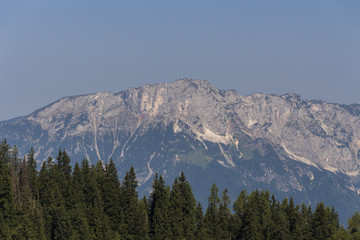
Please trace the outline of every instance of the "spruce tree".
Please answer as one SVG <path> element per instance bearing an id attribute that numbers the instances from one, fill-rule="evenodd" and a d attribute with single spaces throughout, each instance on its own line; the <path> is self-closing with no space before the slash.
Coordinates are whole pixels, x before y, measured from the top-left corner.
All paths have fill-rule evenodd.
<path id="1" fill-rule="evenodd" d="M 169 209 L 170 191 L 169 187 L 165 186 L 164 178 L 161 175 L 159 178 L 157 172 L 153 184 L 153 189 L 151 193 L 150 200 L 150 211 L 149 215 L 150 225 L 150 238 L 153 239 L 158 240 L 171 239 L 171 236 L 169 220 L 170 216 L 169 215 Z"/>
<path id="2" fill-rule="evenodd" d="M 222 239 L 227 239 L 231 238 L 232 228 L 231 223 L 232 225 L 231 218 L 231 211 L 229 207 L 231 203 L 230 197 L 229 197 L 228 193 L 228 189 L 225 189 L 222 194 L 221 200 L 219 208 L 219 231 L 217 235 L 217 238 Z"/>
<path id="3" fill-rule="evenodd" d="M 242 190 L 238 196 L 236 200 L 233 205 L 233 210 L 235 214 L 234 213 L 233 220 L 233 234 L 236 236 L 233 236 L 237 239 L 240 239 L 241 235 L 242 224 L 242 220 L 244 215 L 245 210 L 245 206 L 247 203 L 248 199 L 248 195 L 246 191 L 247 190 Z"/>
<path id="4" fill-rule="evenodd" d="M 269 228 L 269 238 L 272 239 L 286 240 L 289 239 L 288 219 L 287 218 L 286 213 L 286 209 L 284 209 L 287 205 L 287 200 L 285 199 L 282 204 L 277 200 L 276 200 L 274 195 L 272 195 L 270 203 L 271 220 Z"/>
<path id="5" fill-rule="evenodd" d="M 260 215 L 259 217 L 260 219 L 261 231 L 264 237 L 264 239 L 270 239 L 270 233 L 271 221 L 270 199 L 270 193 L 267 191 L 262 191 L 260 192 L 259 207 L 259 211 Z"/>
<path id="6" fill-rule="evenodd" d="M 172 238 L 177 239 L 194 239 L 196 224 L 195 210 L 196 208 L 196 201 L 193 195 L 192 190 L 190 185 L 186 179 L 184 174 L 182 171 L 178 179 L 177 177 L 175 180 L 171 191 L 170 202 L 170 222 L 172 233 Z"/>
<path id="7" fill-rule="evenodd" d="M 287 206 L 286 212 L 289 224 L 289 229 L 290 239 L 295 239 L 293 240 L 302 239 L 302 231 L 300 227 L 301 227 L 301 220 L 302 222 L 301 216 L 299 213 L 299 207 L 294 205 L 293 199 L 291 196 L 289 203 L 288 208 Z"/>
<path id="8" fill-rule="evenodd" d="M 339 228 L 338 217 L 337 213 L 336 213 L 334 208 L 330 209 L 329 207 L 325 207 L 325 206 L 321 201 L 317 206 L 314 215 L 312 223 L 312 237 L 315 239 L 328 239 L 337 232 Z"/>
<path id="9" fill-rule="evenodd" d="M 184 238 L 184 229 L 182 228 L 183 220 L 183 212 L 182 205 L 184 205 L 184 200 L 182 197 L 180 188 L 178 178 L 175 178 L 170 195 L 169 217 L 170 222 L 171 234 L 171 238 L 174 239 L 180 239 Z"/>
<path id="10" fill-rule="evenodd" d="M 312 206 L 307 207 L 304 203 L 302 203 L 300 211 L 301 216 L 302 220 L 301 225 L 301 230 L 303 239 L 311 239 L 312 235 L 312 225 L 313 219 L 312 221 L 313 215 L 311 207 Z"/>
<path id="11" fill-rule="evenodd" d="M 137 183 L 135 171 L 132 166 L 129 171 L 125 175 L 122 187 L 122 202 L 124 218 L 123 219 L 124 227 L 123 232 L 125 238 L 130 239 L 139 239 L 137 230 L 138 224 L 141 224 L 141 216 L 141 211 L 139 202 L 138 198 L 138 194 L 136 189 L 138 185 Z"/>
<path id="12" fill-rule="evenodd" d="M 16 214 L 15 207 L 13 192 L 13 188 L 12 184 L 10 168 L 10 147 L 5 139 L 0 144 L 0 239 L 10 239 L 13 234 L 12 230 L 16 227 L 14 224 Z"/>
<path id="13" fill-rule="evenodd" d="M 68 180 L 59 170 L 58 164 L 54 162 L 50 156 L 47 161 L 43 163 L 42 167 L 39 174 L 39 188 L 40 202 L 43 207 L 44 218 L 45 224 L 45 233 L 47 238 L 52 239 L 69 239 L 72 234 L 72 228 L 70 218 L 68 211 L 68 207 L 67 203 L 69 199 L 66 199 L 67 193 L 67 188 L 64 186 L 68 186 Z"/>
<path id="14" fill-rule="evenodd" d="M 108 219 L 104 212 L 103 207 L 103 203 L 101 193 L 99 186 L 100 179 L 103 178 L 102 174 L 104 174 L 102 169 L 102 164 L 97 164 L 97 168 L 93 167 L 88 164 L 87 160 L 83 160 L 82 163 L 81 169 L 84 180 L 84 186 L 83 190 L 86 209 L 85 208 L 86 217 L 88 220 L 90 238 L 99 239 L 106 239 L 107 234 L 109 234 L 108 227 Z"/>
<path id="15" fill-rule="evenodd" d="M 219 227 L 220 227 L 219 223 L 219 209 L 220 199 L 218 195 L 219 190 L 215 183 L 213 183 L 210 189 L 210 195 L 208 198 L 208 206 L 206 210 L 204 221 L 205 223 L 206 235 L 207 239 L 217 239 L 217 236 L 220 230 Z"/>
<path id="16" fill-rule="evenodd" d="M 123 218 L 122 208 L 121 193 L 121 188 L 117 170 L 114 163 L 112 159 L 106 165 L 105 170 L 104 181 L 101 187 L 101 192 L 102 198 L 104 205 L 104 212 L 108 217 L 111 230 L 120 234 L 121 228 L 125 227 L 121 225 Z"/>
<path id="17" fill-rule="evenodd" d="M 348 227 L 347 228 L 348 232 L 352 235 L 353 239 L 360 239 L 360 214 L 357 210 L 351 217 L 351 218 L 348 219 L 347 223 Z"/>
<path id="18" fill-rule="evenodd" d="M 73 230 L 72 235 L 72 239 L 76 239 L 85 240 L 90 238 L 88 221 L 87 220 L 85 209 L 86 209 L 85 201 L 83 191 L 84 181 L 79 164 L 76 161 L 72 175 L 71 182 L 72 196 L 70 213 L 71 223 Z"/>
<path id="19" fill-rule="evenodd" d="M 258 190 L 252 192 L 249 196 L 247 204 L 245 206 L 244 215 L 242 221 L 242 228 L 241 239 L 246 239 L 255 240 L 262 239 L 262 227 L 260 224 L 261 219 L 260 218 L 259 206 L 260 198 L 260 194 Z"/>
<path id="20" fill-rule="evenodd" d="M 146 197 L 145 195 L 143 199 L 139 201 L 139 205 L 137 215 L 137 220 L 135 228 L 136 234 L 134 238 L 134 239 L 141 240 L 145 240 L 150 239 L 148 233 L 149 235 L 149 228 L 148 209 L 148 201 Z"/>
<path id="21" fill-rule="evenodd" d="M 197 204 L 195 216 L 196 218 L 196 224 L 195 239 L 201 240 L 205 240 L 206 238 L 206 236 L 204 222 L 203 210 L 200 202 Z"/>

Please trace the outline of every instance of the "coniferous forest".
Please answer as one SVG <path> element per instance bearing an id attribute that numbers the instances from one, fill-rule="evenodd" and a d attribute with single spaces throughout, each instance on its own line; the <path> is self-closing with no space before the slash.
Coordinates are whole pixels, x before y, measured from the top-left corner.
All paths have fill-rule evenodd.
<path id="1" fill-rule="evenodd" d="M 38 172 L 33 148 L 24 158 L 19 158 L 16 146 L 11 146 L 4 140 L 0 144 L 0 239 L 147 239 L 273 239 L 360 239 L 360 215 L 357 211 L 348 221 L 348 225 L 346 229 L 339 225 L 338 217 L 335 209 L 320 203 L 315 206 L 295 205 L 292 198 L 280 200 L 267 191 L 240 192 L 233 205 L 225 188 L 221 193 L 215 183 L 209 190 L 208 205 L 205 210 L 195 199 L 190 185 L 182 172 L 171 186 L 166 186 L 163 177 L 156 174 L 150 196 L 139 199 L 135 172 L 133 168 L 129 169 L 123 180 L 119 180 L 117 170 L 113 161 L 104 164 L 100 160 L 94 167 L 85 158 L 80 164 L 76 163 L 73 168 L 70 164 L 70 159 L 65 150 L 60 150 L 55 159 L 50 157 L 42 164 Z"/>

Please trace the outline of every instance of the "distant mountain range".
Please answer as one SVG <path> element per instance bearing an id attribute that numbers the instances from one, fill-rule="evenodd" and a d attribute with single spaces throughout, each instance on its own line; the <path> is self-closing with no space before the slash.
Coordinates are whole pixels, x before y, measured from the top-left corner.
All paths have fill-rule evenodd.
<path id="1" fill-rule="evenodd" d="M 269 190 L 279 198 L 293 196 L 295 201 L 314 205 L 321 201 L 337 209 L 342 223 L 360 207 L 360 105 L 343 105 L 311 100 L 303 100 L 297 94 L 271 95 L 258 93 L 243 97 L 232 90 L 218 90 L 208 82 L 202 80 L 182 79 L 169 84 L 145 85 L 139 88 L 132 88 L 116 94 L 105 92 L 63 98 L 27 116 L 0 122 L 0 138 L 6 138 L 10 144 L 17 144 L 20 154 L 25 154 L 34 146 L 39 164 L 50 156 L 55 157 L 59 149 L 65 149 L 74 163 L 85 158 L 95 164 L 101 158 L 105 163 L 112 158 L 115 162 L 121 178 L 132 165 L 136 170 L 140 194 L 149 193 L 155 173 L 163 174 L 169 185 L 182 170 L 191 184 L 197 199 L 205 204 L 211 183 L 215 182 L 221 189 L 228 188 L 233 202 L 242 189 L 252 190 L 256 189 Z"/>

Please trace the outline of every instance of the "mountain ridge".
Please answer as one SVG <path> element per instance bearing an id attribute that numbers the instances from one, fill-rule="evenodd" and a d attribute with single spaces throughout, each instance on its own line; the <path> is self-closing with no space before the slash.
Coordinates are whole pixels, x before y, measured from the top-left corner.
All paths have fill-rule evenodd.
<path id="1" fill-rule="evenodd" d="M 169 97 L 168 88 L 182 86 L 181 92 L 192 91 L 202 89 L 208 91 L 203 95 L 207 94 L 213 98 L 202 104 L 195 107 L 198 112 L 200 108 L 205 108 L 211 104 L 217 103 L 217 114 L 230 114 L 234 112 L 234 108 L 229 111 L 235 104 L 244 108 L 251 100 L 250 108 L 258 107 L 256 114 L 249 111 L 245 112 L 248 116 L 242 116 L 238 124 L 244 127 L 243 131 L 251 137 L 267 139 L 281 146 L 290 157 L 295 160 L 302 161 L 308 164 L 314 164 L 314 160 L 320 156 L 312 157 L 310 161 L 307 156 L 301 156 L 298 152 L 294 153 L 283 141 L 275 138 L 280 138 L 276 134 L 272 135 L 271 132 L 274 131 L 271 127 L 274 121 L 291 115 L 290 111 L 303 110 L 301 106 L 308 108 L 303 116 L 314 119 L 313 115 L 320 111 L 322 107 L 332 108 L 332 110 L 345 110 L 352 116 L 358 116 L 360 113 L 360 105 L 352 104 L 354 105 L 333 104 L 317 100 L 303 100 L 298 94 L 288 93 L 283 95 L 256 93 L 246 96 L 238 95 L 235 90 L 219 90 L 205 80 L 200 80 L 182 79 L 169 84 L 150 84 L 137 88 L 132 88 L 116 93 L 112 93 L 107 91 L 76 96 L 70 96 L 62 98 L 26 116 L 0 122 L 1 123 L 11 122 L 24 119 L 38 122 L 44 130 L 50 126 L 45 121 L 51 122 L 54 116 L 58 116 L 59 113 L 68 114 L 77 111 L 88 114 L 97 107 L 99 108 L 97 114 L 93 114 L 93 122 L 101 121 L 102 110 L 109 111 L 109 107 L 113 110 L 116 106 L 99 106 L 97 100 L 103 101 L 108 100 L 107 102 L 125 106 L 125 110 L 137 114 L 143 124 L 153 121 L 157 117 L 180 119 L 185 115 L 188 115 L 187 110 L 189 101 L 195 100 L 181 95 L 178 98 L 186 100 L 177 104 L 178 110 L 174 109 L 173 103 L 168 104 L 165 109 L 160 108 L 165 105 L 164 100 L 164 94 L 167 101 L 171 101 L 171 97 Z M 321 123 L 318 116 L 315 120 L 314 128 L 312 134 L 316 136 L 329 136 L 333 138 L 339 134 L 330 132 L 335 130 L 322 122 Z M 352 158 L 347 156 L 347 161 L 358 160 L 360 145 L 360 132 L 357 130 L 353 142 L 352 139 L 348 147 L 352 155 Z M 195 129 L 202 137 L 215 138 L 219 139 L 226 136 L 226 131 L 222 128 L 217 128 L 219 135 L 213 132 L 214 127 L 210 126 L 210 129 L 207 128 L 201 133 L 200 129 Z M 259 119 L 261 112 L 261 107 L 265 108 L 265 110 L 274 115 L 273 111 L 279 111 L 278 108 L 285 107 L 287 112 L 276 112 L 274 117 L 262 113 L 261 117 L 267 117 L 266 122 Z M 350 172 L 349 167 L 343 167 L 340 171 L 351 176 L 358 175 L 358 163 L 353 163 L 351 168 L 357 170 L 354 172 Z M 331 171 L 339 170 L 332 164 L 326 164 L 322 161 L 320 166 Z M 209 116 L 202 114 L 202 121 L 212 124 Z M 283 99 L 282 106 L 274 107 L 270 105 L 273 103 L 277 103 Z M 87 106 L 92 103 L 91 110 L 85 110 L 82 108 Z M 76 101 L 84 98 L 88 99 L 77 104 Z M 130 131 L 132 131 L 137 127 L 130 124 Z M 153 95 L 157 95 L 157 99 L 149 99 Z M 262 106 L 255 106 L 257 105 L 260 99 Z M 260 131 L 258 126 L 260 123 L 263 126 Z M 295 118 L 293 124 L 299 124 Z M 323 157 L 328 163 L 329 157 Z M 42 123 L 39 119 L 45 119 Z M 336 124 L 342 124 L 338 120 Z M 353 130 L 349 135 L 354 134 Z M 323 142 L 322 147 L 326 147 Z M 315 165 L 320 164 L 315 161 Z M 287 125 L 291 124 L 288 120 Z M 75 108 L 73 112 L 70 109 Z M 334 145 L 342 144 L 341 142 Z M 149 120 L 149 118 L 156 117 Z"/>
<path id="2" fill-rule="evenodd" d="M 317 100 L 304 100 L 297 94 L 291 93 L 282 95 L 257 93 L 242 97 L 234 90 L 218 90 L 210 83 L 204 80 L 181 79 L 171 83 L 150 84 L 116 93 L 104 92 L 62 98 L 26 116 L 6 121 L 0 122 L 0 135 L 10 143 L 18 146 L 20 154 L 24 154 L 33 146 L 35 150 L 35 157 L 40 163 L 50 156 L 56 156 L 59 148 L 66 149 L 73 163 L 85 158 L 94 163 L 100 159 L 106 162 L 113 159 L 119 169 L 128 169 L 132 164 L 136 169 L 141 191 L 144 195 L 150 188 L 152 178 L 156 172 L 165 175 L 165 179 L 172 179 L 183 169 L 189 178 L 201 199 L 205 199 L 206 188 L 210 187 L 211 181 L 221 182 L 220 186 L 233 185 L 231 190 L 234 197 L 241 188 L 269 188 L 282 196 L 295 195 L 300 200 L 314 203 L 319 201 L 334 187 L 334 195 L 328 201 L 338 206 L 341 202 L 336 194 L 343 194 L 349 203 L 359 208 L 360 193 L 359 174 L 360 142 L 360 105 L 340 105 Z M 338 208 L 343 212 L 342 217 L 354 210 Z M 320 186 L 328 191 L 317 196 Z"/>

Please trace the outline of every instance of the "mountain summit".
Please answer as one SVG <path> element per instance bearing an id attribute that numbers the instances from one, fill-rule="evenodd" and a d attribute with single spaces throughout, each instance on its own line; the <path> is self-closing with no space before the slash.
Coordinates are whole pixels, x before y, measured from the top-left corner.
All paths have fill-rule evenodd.
<path id="1" fill-rule="evenodd" d="M 195 194 L 200 201 L 205 201 L 211 183 L 215 182 L 221 187 L 228 187 L 233 198 L 243 189 L 269 189 L 280 197 L 293 196 L 295 200 L 313 204 L 323 201 L 339 210 L 342 221 L 360 207 L 359 185 L 360 135 L 360 105 L 343 105 L 311 100 L 303 100 L 297 94 L 271 95 L 258 93 L 243 97 L 232 90 L 219 90 L 205 80 L 182 79 L 168 84 L 145 85 L 139 88 L 132 88 L 116 94 L 105 92 L 63 98 L 27 116 L 0 122 L 0 136 L 7 139 L 10 144 L 16 144 L 21 154 L 25 154 L 33 146 L 36 152 L 36 158 L 40 163 L 49 156 L 56 156 L 59 148 L 66 149 L 73 162 L 80 161 L 85 158 L 94 163 L 100 159 L 106 162 L 113 159 L 122 175 L 132 165 L 136 170 L 142 193 L 149 191 L 155 171 L 164 175 L 166 179 L 172 180 L 183 170 L 194 189 Z"/>

